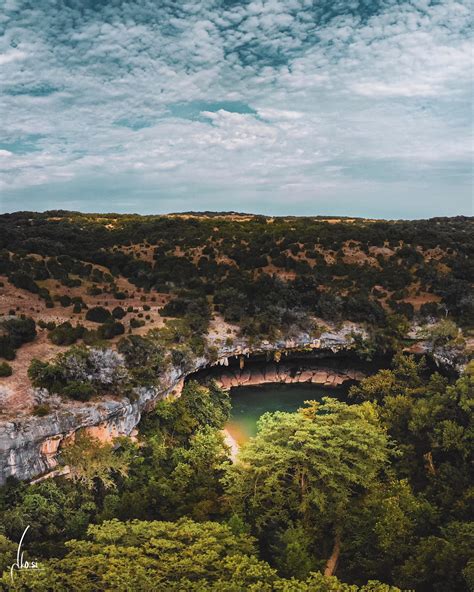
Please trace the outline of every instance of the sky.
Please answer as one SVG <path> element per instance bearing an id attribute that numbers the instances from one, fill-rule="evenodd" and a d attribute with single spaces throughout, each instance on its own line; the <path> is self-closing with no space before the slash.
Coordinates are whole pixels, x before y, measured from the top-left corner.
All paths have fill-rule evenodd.
<path id="1" fill-rule="evenodd" d="M 270 0 L 266 1 L 206 0 L 0 0 L 0 211 L 63 209 L 79 211 L 157 213 L 204 210 L 252 212 L 274 215 L 340 215 L 382 218 L 425 218 L 444 215 L 472 215 L 472 52 L 469 29 L 472 17 L 469 0 Z"/>

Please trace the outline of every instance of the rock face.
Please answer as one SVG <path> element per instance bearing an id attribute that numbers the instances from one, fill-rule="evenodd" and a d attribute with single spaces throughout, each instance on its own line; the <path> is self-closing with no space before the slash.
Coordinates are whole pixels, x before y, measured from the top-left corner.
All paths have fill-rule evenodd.
<path id="1" fill-rule="evenodd" d="M 215 377 L 216 382 L 224 389 L 229 389 L 233 387 L 246 386 L 253 386 L 268 383 L 283 383 L 287 384 L 298 383 L 311 383 L 329 387 L 332 386 L 336 387 L 347 381 L 357 380 L 358 381 L 363 379 L 365 375 L 359 371 L 349 370 L 336 370 L 319 366 L 312 364 L 305 365 L 304 369 L 295 372 L 294 366 L 287 364 L 270 364 L 263 369 L 253 369 L 225 371 Z"/>
<path id="2" fill-rule="evenodd" d="M 178 369 L 173 367 L 161 378 L 159 387 L 138 389 L 136 401 L 131 402 L 125 398 L 110 398 L 81 405 L 70 406 L 44 417 L 23 417 L 18 420 L 0 423 L 0 485 L 11 475 L 26 481 L 54 470 L 58 465 L 57 455 L 62 443 L 71 438 L 78 429 L 83 429 L 102 440 L 110 440 L 118 436 L 129 436 L 134 434 L 143 412 L 151 409 L 158 400 L 170 395 L 179 396 L 186 375 Z M 323 333 L 318 340 L 306 334 L 302 334 L 296 339 L 273 342 L 264 341 L 251 348 L 243 341 L 228 347 L 218 346 L 218 360 L 212 364 L 228 365 L 228 358 L 282 350 L 290 351 L 299 349 L 318 350 L 334 353 L 351 348 L 351 333 L 354 327 L 350 326 L 335 332 Z M 260 373 L 251 373 L 245 366 L 223 380 L 222 385 L 237 386 L 241 384 L 260 384 L 264 382 L 313 382 L 326 385 L 339 384 L 345 380 L 358 378 L 358 376 L 315 367 L 304 371 L 299 375 L 292 376 L 284 364 L 270 364 Z M 206 358 L 198 358 L 189 374 L 210 365 Z"/>

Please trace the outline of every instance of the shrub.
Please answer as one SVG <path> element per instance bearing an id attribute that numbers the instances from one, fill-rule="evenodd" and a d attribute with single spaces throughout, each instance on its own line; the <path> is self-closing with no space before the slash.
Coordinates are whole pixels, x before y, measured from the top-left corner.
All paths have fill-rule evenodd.
<path id="1" fill-rule="evenodd" d="M 35 322 L 32 318 L 26 317 L 14 318 L 0 322 L 0 356 L 8 360 L 14 359 L 15 355 L 15 350 L 24 343 L 32 341 L 36 336 L 36 327 Z"/>
<path id="2" fill-rule="evenodd" d="M 13 360 L 16 354 L 15 349 L 12 345 L 8 336 L 9 335 L 0 335 L 0 357 L 1 357 L 7 360 Z"/>
<path id="3" fill-rule="evenodd" d="M 78 389 L 78 385 L 85 384 L 90 386 L 94 392 L 106 391 L 112 388 L 120 388 L 128 375 L 123 365 L 123 357 L 113 350 L 96 348 L 88 349 L 84 347 L 73 347 L 65 353 L 61 354 L 52 362 L 44 362 L 34 359 L 30 365 L 28 373 L 33 386 L 47 389 L 52 393 L 62 394 L 76 398 L 87 395 L 86 391 L 79 389 L 79 395 L 74 395 L 74 389 Z"/>
<path id="4" fill-rule="evenodd" d="M 62 280 L 61 281 L 62 284 L 67 287 L 77 287 L 81 285 L 82 283 L 80 279 L 73 278 L 69 278 L 69 277 Z"/>
<path id="5" fill-rule="evenodd" d="M 35 321 L 29 317 L 17 318 L 8 320 L 3 322 L 3 326 L 8 332 L 13 347 L 17 348 L 24 343 L 33 341 L 37 334 L 36 329 Z"/>
<path id="6" fill-rule="evenodd" d="M 37 359 L 33 359 L 28 370 L 28 375 L 33 386 L 42 389 L 46 389 L 51 392 L 59 393 L 62 389 L 64 381 L 64 377 L 60 368 L 55 364 L 48 363 Z"/>
<path id="7" fill-rule="evenodd" d="M 0 377 L 4 377 L 11 376 L 13 372 L 11 367 L 7 362 L 4 362 L 0 363 Z"/>
<path id="8" fill-rule="evenodd" d="M 67 295 L 62 295 L 59 297 L 59 301 L 62 307 L 69 307 L 71 304 L 71 298 Z"/>
<path id="9" fill-rule="evenodd" d="M 56 328 L 56 323 L 53 321 L 51 321 L 47 322 L 41 319 L 37 323 L 40 328 L 45 329 L 52 330 Z"/>
<path id="10" fill-rule="evenodd" d="M 51 408 L 50 407 L 47 403 L 43 403 L 36 405 L 33 409 L 33 415 L 38 417 L 42 417 L 47 415 L 51 412 Z"/>
<path id="11" fill-rule="evenodd" d="M 125 310 L 122 307 L 118 306 L 112 310 L 112 315 L 114 318 L 119 320 L 123 318 L 126 314 Z"/>
<path id="12" fill-rule="evenodd" d="M 101 306 L 97 306 L 89 309 L 86 314 L 86 320 L 98 323 L 104 323 L 108 322 L 111 318 L 111 314 L 109 310 Z"/>
<path id="13" fill-rule="evenodd" d="M 50 332 L 48 336 L 51 341 L 56 345 L 71 345 L 75 343 L 79 339 L 83 337 L 85 329 L 82 325 L 78 325 L 73 328 L 70 322 L 65 322 L 55 328 Z"/>
<path id="14" fill-rule="evenodd" d="M 39 287 L 36 283 L 31 277 L 31 276 L 23 272 L 19 271 L 20 272 L 13 273 L 9 278 L 10 282 L 16 287 L 18 288 L 27 290 L 33 293 L 39 293 Z"/>
<path id="15" fill-rule="evenodd" d="M 87 294 L 92 296 L 96 296 L 97 295 L 102 294 L 102 289 L 96 286 L 93 286 L 87 289 Z"/>
<path id="16" fill-rule="evenodd" d="M 62 389 L 62 394 L 70 398 L 81 401 L 87 401 L 96 393 L 92 385 L 88 383 L 82 383 L 77 381 L 69 384 Z"/>
<path id="17" fill-rule="evenodd" d="M 115 299 L 120 300 L 125 300 L 127 296 L 124 291 L 117 291 L 119 292 L 115 292 L 114 295 Z"/>
<path id="18" fill-rule="evenodd" d="M 119 322 L 109 322 L 100 326 L 97 332 L 99 337 L 102 339 L 111 339 L 116 336 L 124 333 L 125 329 L 123 324 Z"/>
<path id="19" fill-rule="evenodd" d="M 94 330 L 88 330 L 86 329 L 85 331 L 82 339 L 84 344 L 89 345 L 95 345 L 99 342 L 101 338 L 99 336 L 98 331 Z"/>
<path id="20" fill-rule="evenodd" d="M 114 331 L 116 336 L 124 334 L 125 330 L 125 328 L 123 324 L 119 322 L 115 322 L 114 324 L 113 322 Z"/>
<path id="21" fill-rule="evenodd" d="M 433 343 L 434 346 L 444 345 L 455 339 L 459 335 L 459 330 L 456 324 L 452 321 L 448 319 L 444 319 L 433 326 L 428 328 L 424 332 L 424 337 Z"/>

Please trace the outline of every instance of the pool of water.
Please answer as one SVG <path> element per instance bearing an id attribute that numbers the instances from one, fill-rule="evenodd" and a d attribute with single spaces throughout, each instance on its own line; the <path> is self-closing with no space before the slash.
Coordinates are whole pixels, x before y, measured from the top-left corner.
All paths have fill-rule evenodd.
<path id="1" fill-rule="evenodd" d="M 231 416 L 225 427 L 235 441 L 240 445 L 256 434 L 256 423 L 260 416 L 266 412 L 282 411 L 293 412 L 304 405 L 304 400 L 320 400 L 326 396 L 333 396 L 339 398 L 344 398 L 347 389 L 339 388 L 322 387 L 318 385 L 293 383 L 295 384 L 266 384 L 258 386 L 247 386 L 232 388 L 230 392 L 232 404 Z"/>

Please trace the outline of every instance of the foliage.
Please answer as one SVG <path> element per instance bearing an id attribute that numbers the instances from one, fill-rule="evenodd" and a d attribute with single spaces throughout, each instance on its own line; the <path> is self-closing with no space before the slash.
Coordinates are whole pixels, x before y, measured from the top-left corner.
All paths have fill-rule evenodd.
<path id="1" fill-rule="evenodd" d="M 11 376 L 13 371 L 12 370 L 11 366 L 6 362 L 1 362 L 0 365 L 0 377 L 6 377 Z"/>
<path id="2" fill-rule="evenodd" d="M 463 591 L 473 567 L 470 507 L 473 492 L 470 474 L 472 451 L 472 412 L 474 369 L 469 365 L 462 377 L 452 381 L 428 371 L 423 359 L 398 354 L 390 370 L 381 370 L 352 389 L 352 405 L 326 398 L 321 404 L 310 402 L 297 413 L 267 414 L 261 419 L 257 436 L 241 450 L 238 462 L 232 466 L 220 431 L 229 414 L 229 395 L 215 386 L 187 383 L 180 398 L 163 401 L 142 420 L 138 445 L 124 439 L 116 450 L 78 433 L 75 445 L 62 451 L 64 462 L 71 461 L 75 481 L 59 479 L 31 485 L 10 483 L 0 490 L 0 529 L 10 541 L 17 541 L 27 523 L 32 527 L 26 553 L 40 557 L 45 572 L 17 574 L 18 589 L 90 589 L 94 586 L 123 591 L 150 579 L 157 590 L 180 585 L 186 589 L 252 589 L 246 578 L 252 576 L 255 590 L 394 591 L 393 585 L 422 591 Z M 222 537 L 248 541 L 251 532 L 257 539 L 243 564 L 226 550 L 213 559 L 212 582 L 209 578 L 206 551 L 209 527 L 217 538 Z M 131 336 L 123 341 L 124 363 L 133 363 L 134 350 L 145 359 L 156 354 L 157 336 Z M 103 520 L 166 520 L 157 532 L 152 521 L 141 523 L 139 544 L 134 542 L 130 523 Z M 160 541 L 159 562 L 148 557 L 152 532 Z M 180 578 L 189 577 L 184 557 L 201 572 L 189 582 Z M 206 540 L 195 553 L 193 532 Z M 184 516 L 189 537 L 180 544 Z M 161 571 L 168 563 L 173 565 L 173 578 Z M 65 557 L 64 542 L 71 538 L 83 539 L 70 543 Z M 88 538 L 84 539 L 89 524 L 96 524 Z M 334 572 L 344 582 L 321 574 Z M 225 571 L 238 563 L 236 571 Z M 102 540 L 93 537 L 103 531 Z"/>
<path id="3" fill-rule="evenodd" d="M 48 335 L 49 339 L 56 345 L 71 345 L 75 343 L 78 339 L 82 338 L 85 332 L 85 328 L 79 324 L 73 327 L 70 322 L 64 322 L 51 330 Z"/>
<path id="4" fill-rule="evenodd" d="M 86 314 L 86 320 L 92 321 L 98 323 L 104 323 L 110 321 L 111 317 L 111 314 L 109 310 L 105 308 L 100 306 L 89 308 Z"/>
<path id="5" fill-rule="evenodd" d="M 25 544 L 31 554 L 43 557 L 56 556 L 63 553 L 63 544 L 66 539 L 84 536 L 88 525 L 96 510 L 93 494 L 68 480 L 46 480 L 36 484 L 27 485 L 10 479 L 0 490 L 0 522 L 2 531 L 11 541 L 15 541 L 15 553 L 19 541 L 26 527 L 30 526 Z"/>
<path id="6" fill-rule="evenodd" d="M 112 310 L 112 316 L 116 319 L 120 320 L 121 319 L 127 314 L 125 310 L 122 307 L 118 306 Z"/>
<path id="7" fill-rule="evenodd" d="M 41 417 L 43 417 L 47 415 L 51 412 L 51 410 L 50 406 L 46 403 L 41 403 L 36 405 L 35 406 L 32 412 L 34 416 Z"/>
<path id="8" fill-rule="evenodd" d="M 281 543 L 294 554 L 288 543 L 288 526 L 295 525 L 299 538 L 292 543 L 305 549 L 312 548 L 312 556 L 321 562 L 330 555 L 325 545 L 329 534 L 338 539 L 351 508 L 358 498 L 371 488 L 388 462 L 390 448 L 388 440 L 379 422 L 375 408 L 369 403 L 351 406 L 326 397 L 321 404 L 310 402 L 296 414 L 279 412 L 263 415 L 258 423 L 258 434 L 239 452 L 239 462 L 229 467 L 225 481 L 231 505 L 250 524 L 264 546 L 270 543 L 281 547 Z M 283 557 L 283 563 L 288 563 L 288 557 Z"/>
<path id="9" fill-rule="evenodd" d="M 74 540 L 67 543 L 68 553 L 64 558 L 49 560 L 41 571 L 19 574 L 12 589 L 41 591 L 66 589 L 88 592 L 143 590 L 203 592 L 207 591 L 238 592 L 242 590 L 261 592 L 276 590 L 284 591 L 357 592 L 397 592 L 397 589 L 374 582 L 365 587 L 349 586 L 341 583 L 335 578 L 325 578 L 320 574 L 312 574 L 306 582 L 284 580 L 266 563 L 257 559 L 253 542 L 247 535 L 234 535 L 228 527 L 212 522 L 196 523 L 188 519 L 182 519 L 176 522 L 120 522 L 116 520 L 89 527 L 87 540 L 81 541 Z M 8 579 L 4 575 L 3 584 L 9 584 Z"/>
<path id="10" fill-rule="evenodd" d="M 72 395 L 80 389 L 80 394 L 77 398 L 84 400 L 94 393 L 124 389 L 127 379 L 127 373 L 122 356 L 111 349 L 89 348 L 82 346 L 72 348 L 64 353 L 58 355 L 53 362 L 43 362 L 39 360 L 33 359 L 28 370 L 28 374 L 33 386 L 46 389 L 52 393 L 64 394 L 68 396 Z"/>
<path id="11" fill-rule="evenodd" d="M 61 459 L 64 464 L 68 465 L 70 472 L 70 476 L 73 481 L 82 483 L 87 488 L 92 489 L 97 481 L 100 481 L 105 488 L 115 487 L 115 483 L 111 475 L 114 472 L 123 476 L 127 475 L 128 469 L 128 460 L 125 455 L 114 454 L 114 448 L 112 443 L 102 443 L 98 440 L 85 434 L 81 432 L 76 434 L 73 444 L 65 447 L 61 453 Z"/>
<path id="12" fill-rule="evenodd" d="M 124 357 L 125 362 L 129 370 L 133 382 L 140 385 L 145 385 L 154 384 L 160 377 L 166 365 L 164 348 L 151 335 L 145 336 L 131 335 L 120 340 L 118 344 L 118 350 Z"/>
<path id="13" fill-rule="evenodd" d="M 444 345 L 450 341 L 456 339 L 459 333 L 459 329 L 455 323 L 448 318 L 437 323 L 436 325 L 426 328 L 424 332 L 424 337 L 428 340 L 432 342 L 434 346 Z"/>
<path id="14" fill-rule="evenodd" d="M 208 388 L 190 382 L 185 386 L 180 399 L 159 402 L 154 412 L 145 416 L 141 425 L 142 441 L 140 455 L 133 457 L 128 477 L 121 486 L 122 493 L 114 498 L 114 510 L 112 515 L 123 518 L 134 517 L 145 519 L 168 519 L 188 515 L 200 520 L 221 517 L 225 510 L 222 503 L 223 488 L 220 482 L 223 476 L 223 464 L 227 459 L 227 450 L 220 432 L 228 416 L 230 406 L 228 394 L 212 385 Z"/>
<path id="15" fill-rule="evenodd" d="M 164 307 L 163 314 L 187 319 L 196 333 L 203 333 L 207 327 L 211 308 L 222 313 L 226 320 L 239 324 L 248 336 L 273 336 L 305 326 L 313 313 L 329 321 L 353 320 L 383 329 L 387 315 L 399 315 L 406 320 L 430 315 L 438 319 L 446 314 L 460 325 L 468 327 L 474 325 L 474 298 L 472 294 L 473 261 L 472 219 L 462 217 L 412 221 L 328 220 L 316 218 L 268 218 L 257 216 L 236 220 L 224 215 L 217 218 L 208 213 L 190 217 L 93 215 L 65 212 L 44 213 L 20 212 L 0 217 L 1 241 L 0 269 L 12 283 L 33 291 L 50 303 L 51 297 L 46 289 L 39 287 L 35 280 L 57 279 L 66 285 L 76 285 L 78 275 L 94 283 L 88 290 L 91 295 L 107 292 L 120 299 L 129 294 L 117 290 L 118 279 L 125 277 L 139 289 L 170 293 L 172 298 Z M 419 313 L 408 299 L 417 291 L 427 293 L 439 302 L 427 302 Z M 123 248 L 144 242 L 153 248 L 153 261 L 138 258 L 134 249 Z M 109 319 L 110 312 L 101 306 L 87 311 L 88 318 L 102 324 Z M 427 251 L 436 247 L 440 257 L 431 257 Z"/>
<path id="16" fill-rule="evenodd" d="M 15 350 L 19 348 L 22 344 L 33 341 L 36 336 L 36 325 L 34 320 L 29 317 L 15 317 L 0 321 L 0 356 L 8 360 L 14 359 L 15 355 Z"/>
<path id="17" fill-rule="evenodd" d="M 207 388 L 194 381 L 190 381 L 186 384 L 180 397 L 176 400 L 159 402 L 154 411 L 145 418 L 144 423 L 145 434 L 157 428 L 171 435 L 175 439 L 183 441 L 201 427 L 208 426 L 215 429 L 222 428 L 229 416 L 231 405 L 228 393 L 222 390 L 213 382 Z"/>

